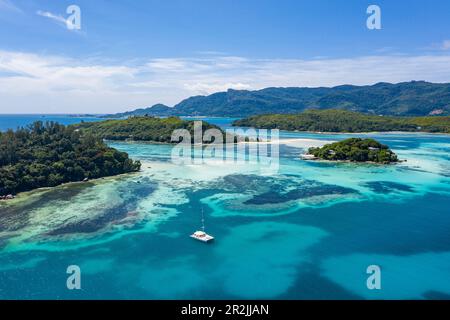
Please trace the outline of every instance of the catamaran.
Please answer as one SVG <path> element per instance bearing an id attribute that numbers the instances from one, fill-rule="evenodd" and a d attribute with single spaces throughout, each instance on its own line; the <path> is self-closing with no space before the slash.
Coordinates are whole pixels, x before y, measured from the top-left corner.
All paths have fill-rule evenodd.
<path id="1" fill-rule="evenodd" d="M 214 240 L 214 237 L 210 235 L 208 235 L 205 231 L 204 217 L 203 208 L 202 209 L 202 229 L 203 230 L 194 232 L 190 237 L 196 240 L 198 240 L 206 243 L 210 242 Z"/>

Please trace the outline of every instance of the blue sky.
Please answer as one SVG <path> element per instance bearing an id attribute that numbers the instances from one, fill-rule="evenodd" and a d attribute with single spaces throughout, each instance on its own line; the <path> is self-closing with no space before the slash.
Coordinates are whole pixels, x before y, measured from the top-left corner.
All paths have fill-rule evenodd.
<path id="1" fill-rule="evenodd" d="M 18 113 L 115 112 L 151 105 L 160 102 L 172 105 L 191 95 L 206 94 L 231 88 L 240 89 L 257 89 L 269 86 L 327 86 L 343 84 L 371 84 L 380 81 L 394 82 L 416 80 L 450 82 L 450 2 L 443 0 L 391 0 L 387 1 L 343 0 L 298 0 L 294 1 L 254 0 L 89 0 L 56 1 L 36 0 L 0 0 L 0 113 L 9 113 L 13 110 Z M 73 3 L 81 8 L 81 31 L 68 30 L 62 21 L 67 17 L 66 8 Z M 366 26 L 366 9 L 371 4 L 379 5 L 382 13 L 382 30 L 369 30 Z"/>

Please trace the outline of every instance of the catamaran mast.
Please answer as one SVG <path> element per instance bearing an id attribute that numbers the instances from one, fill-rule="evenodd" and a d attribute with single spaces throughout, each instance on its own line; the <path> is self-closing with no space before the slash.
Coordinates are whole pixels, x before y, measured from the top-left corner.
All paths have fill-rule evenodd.
<path id="1" fill-rule="evenodd" d="M 202 211 L 202 227 L 203 233 L 205 231 L 204 218 L 204 216 L 203 207 L 201 211 Z"/>
<path id="2" fill-rule="evenodd" d="M 201 220 L 202 224 L 201 228 L 202 231 L 197 230 L 199 231 L 194 232 L 194 234 L 190 235 L 190 237 L 203 242 L 207 243 L 213 241 L 214 239 L 215 238 L 210 235 L 206 234 L 205 230 L 205 226 L 204 213 L 203 207 L 201 207 L 201 213 L 202 215 Z"/>

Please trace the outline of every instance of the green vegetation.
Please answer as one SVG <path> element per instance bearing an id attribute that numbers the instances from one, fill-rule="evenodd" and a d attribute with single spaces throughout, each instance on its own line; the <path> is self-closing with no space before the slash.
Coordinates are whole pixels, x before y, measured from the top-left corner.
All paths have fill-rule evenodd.
<path id="1" fill-rule="evenodd" d="M 22 128 L 15 131 L 0 132 L 0 196 L 34 189 L 42 187 L 51 187 L 67 182 L 81 181 L 87 178 L 98 178 L 136 171 L 140 169 L 140 163 L 129 159 L 127 154 L 108 147 L 102 140 L 90 134 L 78 131 L 73 127 L 68 127 L 52 122 L 36 122 L 26 128 Z"/>
<path id="2" fill-rule="evenodd" d="M 383 132 L 387 131 L 432 132 L 450 133 L 450 116 L 445 117 L 441 116 L 415 117 L 394 117 L 369 115 L 347 111 L 330 109 L 332 110 L 309 110 L 299 114 L 283 115 L 279 114 L 254 116 L 236 121 L 232 124 L 238 126 L 286 130 L 295 131 L 336 132 L 371 132 L 376 131 Z"/>
<path id="3" fill-rule="evenodd" d="M 313 155 L 318 158 L 323 160 L 342 161 L 365 162 L 371 162 L 387 164 L 398 162 L 397 155 L 388 148 L 387 146 L 380 143 L 373 139 L 350 138 L 342 141 L 326 145 L 320 148 L 311 148 L 308 150 L 309 154 Z"/>
<path id="4" fill-rule="evenodd" d="M 73 126 L 76 128 L 93 134 L 107 140 L 121 140 L 144 141 L 166 143 L 174 143 L 171 139 L 173 131 L 177 129 L 187 129 L 191 134 L 192 140 L 194 137 L 194 121 L 189 121 L 183 120 L 177 117 L 161 118 L 146 116 L 138 116 L 120 120 L 109 120 L 98 122 L 86 122 Z M 210 124 L 206 122 L 202 122 L 202 130 L 215 129 L 219 130 L 222 134 L 226 134 L 218 127 Z"/>
<path id="5" fill-rule="evenodd" d="M 287 88 L 267 88 L 255 91 L 241 90 L 230 90 L 216 93 L 206 96 L 196 96 L 185 99 L 172 108 L 162 105 L 156 105 L 150 108 L 140 109 L 123 114 L 118 114 L 117 116 L 141 115 L 146 114 L 157 116 L 169 116 L 173 115 L 184 116 L 246 117 L 251 115 L 280 113 L 287 114 L 298 113 L 308 109 L 338 109 L 365 113 L 375 115 L 414 116 L 441 115 L 441 116 L 450 115 L 450 83 L 431 83 L 423 81 L 412 81 L 394 84 L 386 83 L 365 86 L 343 85 L 334 87 L 304 88 L 291 87 Z"/>

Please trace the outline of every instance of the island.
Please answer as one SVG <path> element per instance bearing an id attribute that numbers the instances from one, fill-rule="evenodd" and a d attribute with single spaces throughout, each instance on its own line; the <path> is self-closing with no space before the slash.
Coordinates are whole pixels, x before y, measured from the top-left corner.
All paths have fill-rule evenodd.
<path id="1" fill-rule="evenodd" d="M 71 126 L 74 128 L 89 133 L 106 140 L 123 141 L 141 141 L 161 143 L 178 143 L 178 141 L 173 141 L 172 136 L 173 132 L 178 129 L 187 129 L 194 140 L 194 121 L 190 120 L 183 120 L 178 117 L 161 118 L 157 117 L 143 115 L 145 116 L 132 116 L 126 119 L 107 120 L 98 122 L 84 122 L 77 124 Z M 227 135 L 221 128 L 204 121 L 202 121 L 202 135 L 209 129 L 215 129 L 222 134 L 223 141 L 226 141 Z M 228 141 L 237 141 L 237 136 L 230 137 Z"/>
<path id="2" fill-rule="evenodd" d="M 66 126 L 53 122 L 44 122 L 38 121 L 25 128 L 21 128 L 15 131 L 11 130 L 0 132 L 0 199 L 6 200 L 11 198 L 17 193 L 43 187 L 52 187 L 69 182 L 75 182 L 139 171 L 142 163 L 130 159 L 128 154 L 107 146 L 102 139 L 87 132 L 81 131 L 71 126 Z"/>
<path id="3" fill-rule="evenodd" d="M 365 162 L 368 162 L 386 164 L 395 163 L 399 161 L 397 155 L 385 145 L 384 145 L 373 139 L 350 138 L 345 140 L 325 145 L 322 147 L 315 147 L 309 148 L 308 153 L 301 158 L 307 160 L 314 160 L 316 159 L 334 161 Z"/>
<path id="4" fill-rule="evenodd" d="M 130 159 L 128 154 L 107 146 L 104 140 L 125 141 L 143 141 L 155 143 L 176 143 L 180 141 L 172 141 L 172 133 L 178 129 L 185 129 L 189 131 L 194 143 L 194 121 L 183 120 L 177 117 L 161 118 L 149 116 L 138 116 L 120 120 L 108 120 L 97 122 L 87 122 L 66 126 L 53 122 L 36 122 L 25 128 L 21 128 L 15 131 L 0 132 L 0 200 L 10 200 L 17 193 L 43 187 L 52 187 L 69 182 L 75 182 L 139 171 L 141 166 L 141 162 Z M 222 135 L 223 141 L 230 141 L 237 142 L 238 137 L 234 135 L 229 135 L 218 127 L 203 121 L 202 126 L 202 137 L 206 130 L 215 129 Z M 204 143 L 212 143 L 216 141 L 212 140 Z"/>
<path id="5" fill-rule="evenodd" d="M 390 132 L 395 131 L 418 132 L 443 133 L 450 133 L 450 116 L 399 117 L 370 115 L 351 111 L 331 109 L 327 110 L 318 110 L 312 109 L 296 114 L 275 114 L 257 115 L 234 121 L 233 126 L 251 127 L 267 129 L 277 129 L 291 131 L 332 132 L 344 132 L 348 133 L 367 132 Z"/>

